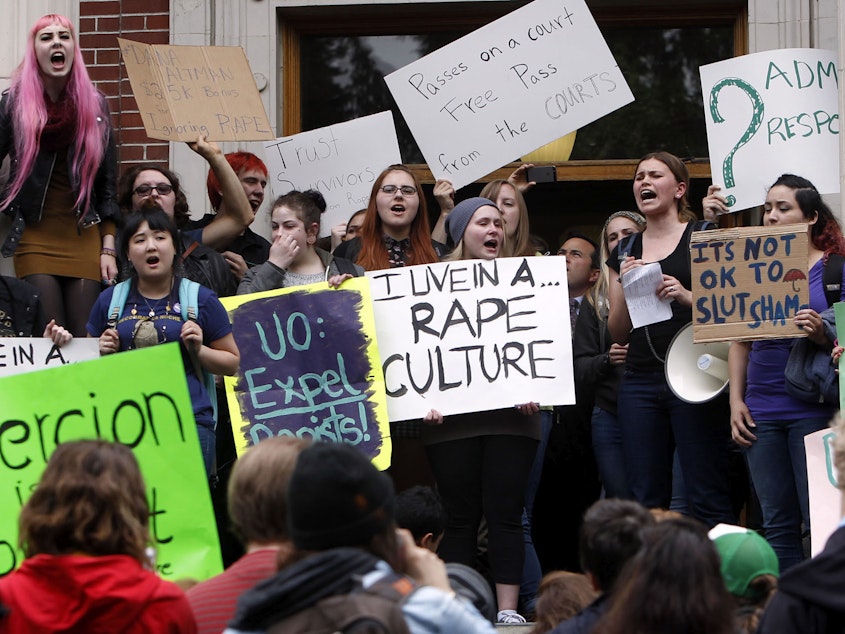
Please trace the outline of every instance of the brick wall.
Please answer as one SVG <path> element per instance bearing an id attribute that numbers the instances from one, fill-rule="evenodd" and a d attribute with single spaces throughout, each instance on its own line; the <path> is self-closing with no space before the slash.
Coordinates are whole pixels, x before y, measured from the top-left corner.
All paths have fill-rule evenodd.
<path id="1" fill-rule="evenodd" d="M 122 63 L 117 41 L 117 36 L 150 44 L 169 44 L 170 0 L 82 0 L 80 4 L 79 35 L 80 43 L 91 78 L 108 99 L 119 152 L 121 170 L 131 164 L 141 162 L 152 162 L 167 166 L 169 158 L 169 142 L 151 139 L 146 135 L 133 93 Z"/>

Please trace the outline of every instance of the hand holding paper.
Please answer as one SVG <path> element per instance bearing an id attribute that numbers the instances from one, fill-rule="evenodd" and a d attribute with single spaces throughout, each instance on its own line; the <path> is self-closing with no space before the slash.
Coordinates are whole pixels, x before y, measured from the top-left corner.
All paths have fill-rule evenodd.
<path id="1" fill-rule="evenodd" d="M 672 317 L 671 300 L 658 298 L 657 292 L 663 283 L 663 274 L 659 263 L 651 263 L 625 270 L 622 279 L 622 285 L 633 328 L 637 328 L 650 324 L 668 320 Z"/>

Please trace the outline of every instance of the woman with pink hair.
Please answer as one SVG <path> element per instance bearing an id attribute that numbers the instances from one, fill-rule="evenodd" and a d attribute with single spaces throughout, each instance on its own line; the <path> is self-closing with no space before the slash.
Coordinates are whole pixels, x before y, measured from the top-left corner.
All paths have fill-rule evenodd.
<path id="1" fill-rule="evenodd" d="M 89 78 L 71 21 L 59 14 L 43 15 L 30 30 L 25 54 L 0 102 L 0 159 L 10 156 L 9 180 L 0 198 L 0 209 L 13 219 L 11 230 L 2 248 L 3 257 L 13 256 L 17 276 L 37 287 L 47 316 L 66 326 L 76 336 L 84 336 L 86 319 L 101 289 L 100 282 L 111 284 L 118 273 L 114 244 L 115 224 L 119 217 L 116 195 L 117 160 L 112 128 L 105 98 L 94 86 Z"/>

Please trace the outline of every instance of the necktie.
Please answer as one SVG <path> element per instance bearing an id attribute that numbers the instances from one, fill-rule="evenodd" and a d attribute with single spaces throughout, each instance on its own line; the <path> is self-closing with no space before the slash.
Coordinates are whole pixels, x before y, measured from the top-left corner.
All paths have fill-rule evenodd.
<path id="1" fill-rule="evenodd" d="M 579 302 L 574 298 L 570 298 L 569 302 L 570 310 L 571 334 L 574 335 L 574 331 L 575 325 L 577 318 L 579 306 Z"/>

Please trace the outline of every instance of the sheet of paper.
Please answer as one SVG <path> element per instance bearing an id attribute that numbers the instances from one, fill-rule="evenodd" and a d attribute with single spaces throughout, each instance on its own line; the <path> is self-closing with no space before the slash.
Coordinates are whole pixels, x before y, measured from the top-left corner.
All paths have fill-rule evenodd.
<path id="1" fill-rule="evenodd" d="M 672 317 L 671 302 L 657 298 L 656 291 L 663 278 L 661 266 L 655 262 L 632 269 L 624 275 L 622 284 L 630 317 L 634 328 L 638 328 L 650 324 L 668 320 Z"/>

